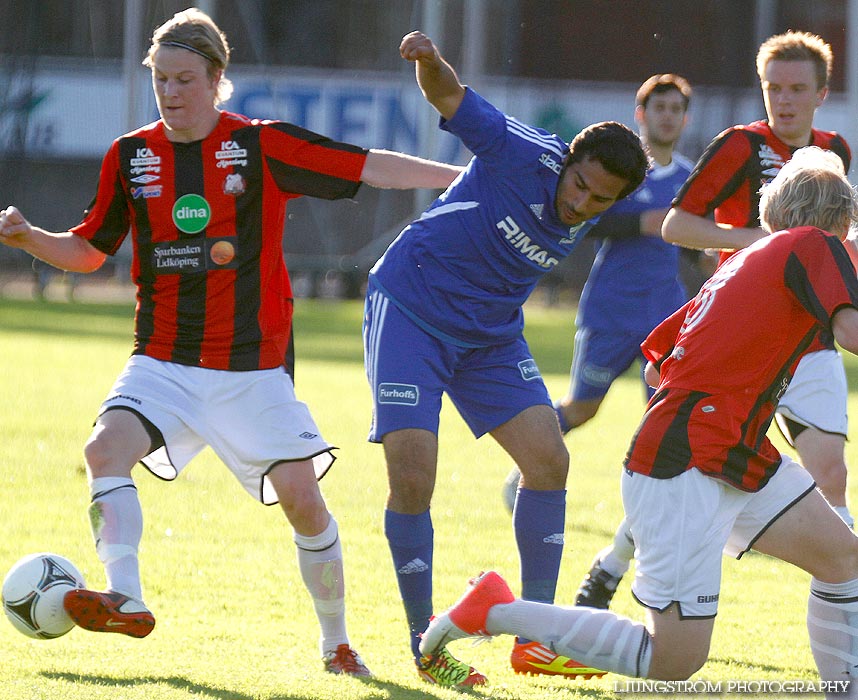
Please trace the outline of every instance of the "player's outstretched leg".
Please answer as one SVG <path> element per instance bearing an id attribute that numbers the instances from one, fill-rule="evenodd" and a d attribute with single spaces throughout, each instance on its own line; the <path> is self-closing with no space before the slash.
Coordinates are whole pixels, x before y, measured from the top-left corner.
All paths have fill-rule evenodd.
<path id="1" fill-rule="evenodd" d="M 487 629 L 487 619 L 489 612 L 494 606 L 515 602 L 515 597 L 505 580 L 497 572 L 489 571 L 478 576 L 470 582 L 471 586 L 457 603 L 445 612 L 433 618 L 421 641 L 420 649 L 425 656 L 430 657 L 451 641 L 467 637 L 492 636 Z M 515 646 L 512 657 L 521 656 L 520 664 L 513 657 L 513 669 L 518 673 L 556 675 L 572 678 L 590 678 L 604 675 L 603 671 L 585 666 L 567 657 L 556 654 L 539 642 L 532 641 Z"/>

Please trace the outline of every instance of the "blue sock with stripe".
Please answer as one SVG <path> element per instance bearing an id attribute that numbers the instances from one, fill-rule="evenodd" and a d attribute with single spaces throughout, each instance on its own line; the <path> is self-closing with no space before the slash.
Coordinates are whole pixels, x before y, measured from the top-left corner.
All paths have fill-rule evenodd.
<path id="1" fill-rule="evenodd" d="M 398 584 L 410 631 L 411 648 L 416 661 L 420 658 L 419 646 L 420 634 L 427 628 L 432 612 L 432 567 L 434 532 L 429 509 L 417 515 L 396 513 L 388 509 L 385 513 L 385 532 L 392 556 Z"/>
<path id="2" fill-rule="evenodd" d="M 538 491 L 520 487 L 513 517 L 513 525 L 521 563 L 521 599 L 553 604 L 563 551 L 566 503 L 566 490 Z"/>

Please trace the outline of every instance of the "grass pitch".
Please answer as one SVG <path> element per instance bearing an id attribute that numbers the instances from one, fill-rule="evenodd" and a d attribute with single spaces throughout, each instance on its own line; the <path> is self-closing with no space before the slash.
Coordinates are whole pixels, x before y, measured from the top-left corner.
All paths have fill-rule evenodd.
<path id="1" fill-rule="evenodd" d="M 309 405 L 325 436 L 340 447 L 338 461 L 321 486 L 338 521 L 345 551 L 349 631 L 352 641 L 376 676 L 366 682 L 324 674 L 318 656 L 318 627 L 297 568 L 291 534 L 278 507 L 265 508 L 249 498 L 211 452 L 205 451 L 174 483 L 164 484 L 141 469 L 134 471 L 144 511 L 144 535 L 140 555 L 146 601 L 157 617 L 157 628 L 145 641 L 75 630 L 56 641 L 30 641 L 0 619 L 0 700 L 318 700 L 454 698 L 462 694 L 422 683 L 411 666 L 405 621 L 382 527 L 386 481 L 380 446 L 366 444 L 371 402 L 362 368 L 359 303 L 299 300 L 296 313 L 297 393 Z M 126 304 L 104 305 L 0 300 L 0 386 L 4 400 L 0 421 L 0 575 L 24 554 L 51 550 L 74 560 L 92 587 L 104 586 L 103 573 L 93 548 L 85 511 L 89 502 L 81 450 L 97 408 L 130 353 L 133 308 Z M 449 404 L 442 414 L 438 484 L 432 510 L 436 535 L 435 602 L 440 610 L 459 597 L 470 575 L 491 567 L 516 583 L 519 568 L 513 534 L 499 494 L 511 461 L 488 437 L 476 442 Z M 707 681 L 815 679 L 804 623 L 809 576 L 764 556 L 747 556 L 741 562 L 725 561 L 722 599 L 709 662 L 694 678 Z M 571 455 L 565 556 L 556 600 L 569 604 L 596 551 L 607 544 L 620 518 L 619 466 L 644 405 L 637 376 L 632 372 L 616 383 L 597 418 L 567 439 Z M 509 637 L 473 648 L 463 640 L 451 648 L 490 677 L 491 685 L 470 694 L 495 698 L 614 698 L 626 679 L 616 676 L 581 682 L 515 676 L 508 666 Z M 527 336 L 553 396 L 565 392 L 571 355 L 573 310 L 530 307 L 527 311 Z M 624 579 L 614 609 L 642 620 Z M 858 364 L 847 357 L 851 386 L 856 386 Z M 854 444 L 847 444 L 848 460 L 858 465 Z M 852 417 L 858 415 L 854 396 L 849 400 Z"/>

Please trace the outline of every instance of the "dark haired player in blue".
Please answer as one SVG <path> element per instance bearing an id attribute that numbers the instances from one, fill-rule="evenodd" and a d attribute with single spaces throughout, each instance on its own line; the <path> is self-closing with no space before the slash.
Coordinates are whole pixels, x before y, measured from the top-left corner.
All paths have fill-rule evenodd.
<path id="1" fill-rule="evenodd" d="M 579 302 L 568 393 L 554 404 L 563 435 L 581 426 L 595 416 L 614 381 L 636 362 L 640 363 L 642 383 L 648 400 L 654 391 L 643 380 L 644 357 L 639 347 L 651 330 L 689 299 L 680 277 L 680 248 L 661 239 L 661 225 L 676 194 L 693 169 L 693 162 L 674 151 L 686 123 L 691 87 L 687 80 L 675 74 L 658 74 L 650 77 L 639 88 L 635 97 L 635 119 L 652 164 L 644 182 L 633 194 L 612 206 L 588 232 L 587 237 L 596 241 L 597 253 Z M 512 512 L 520 475 L 514 467 L 504 483 L 503 501 Z"/>
<path id="2" fill-rule="evenodd" d="M 432 614 L 433 529 L 429 509 L 435 481 L 441 396 L 446 392 L 476 437 L 488 433 L 510 454 L 523 475 L 513 522 L 521 560 L 522 598 L 552 603 L 561 561 L 565 522 L 565 485 L 569 460 L 548 393 L 524 339 L 522 306 L 542 276 L 573 250 L 600 213 L 639 187 L 649 162 L 637 135 L 617 122 L 594 124 L 577 135 L 571 144 L 503 114 L 462 83 L 429 38 L 416 31 L 403 38 L 401 56 L 416 63 L 416 80 L 428 102 L 442 115 L 441 127 L 459 137 L 475 155 L 465 170 L 427 211 L 402 232 L 370 272 L 364 327 L 365 362 L 375 404 L 370 440 L 383 443 L 390 489 L 385 516 L 385 528 L 411 633 L 412 648 L 420 675 L 429 682 L 461 687 L 483 684 L 487 678 L 443 649 L 421 659 L 418 641 Z M 513 668 L 520 672 L 583 676 L 598 673 L 537 643 L 519 639 L 512 653 Z"/>

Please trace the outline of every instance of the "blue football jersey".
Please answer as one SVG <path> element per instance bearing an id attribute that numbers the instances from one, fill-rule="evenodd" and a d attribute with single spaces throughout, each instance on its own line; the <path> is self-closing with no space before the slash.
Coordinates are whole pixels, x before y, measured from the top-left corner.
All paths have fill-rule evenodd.
<path id="1" fill-rule="evenodd" d="M 441 128 L 455 134 L 474 155 L 466 169 L 422 215 L 403 230 L 370 272 L 370 280 L 379 290 L 425 330 L 458 346 L 483 347 L 517 337 L 523 330 L 522 306 L 542 276 L 573 250 L 596 220 L 569 227 L 558 220 L 554 199 L 568 144 L 557 136 L 508 117 L 469 88 L 454 117 L 441 121 Z"/>
<path id="2" fill-rule="evenodd" d="M 602 215 L 599 227 L 591 233 L 601 236 L 597 253 L 581 297 L 576 322 L 578 326 L 599 330 L 647 333 L 688 300 L 687 293 L 679 277 L 679 248 L 664 241 L 660 236 L 639 235 L 639 214 L 652 209 L 667 209 L 694 166 L 690 160 L 674 152 L 671 164 L 652 168 L 639 188 L 628 197 L 616 203 Z M 620 226 L 634 220 L 633 226 L 638 235 L 612 235 L 611 225 Z"/>

